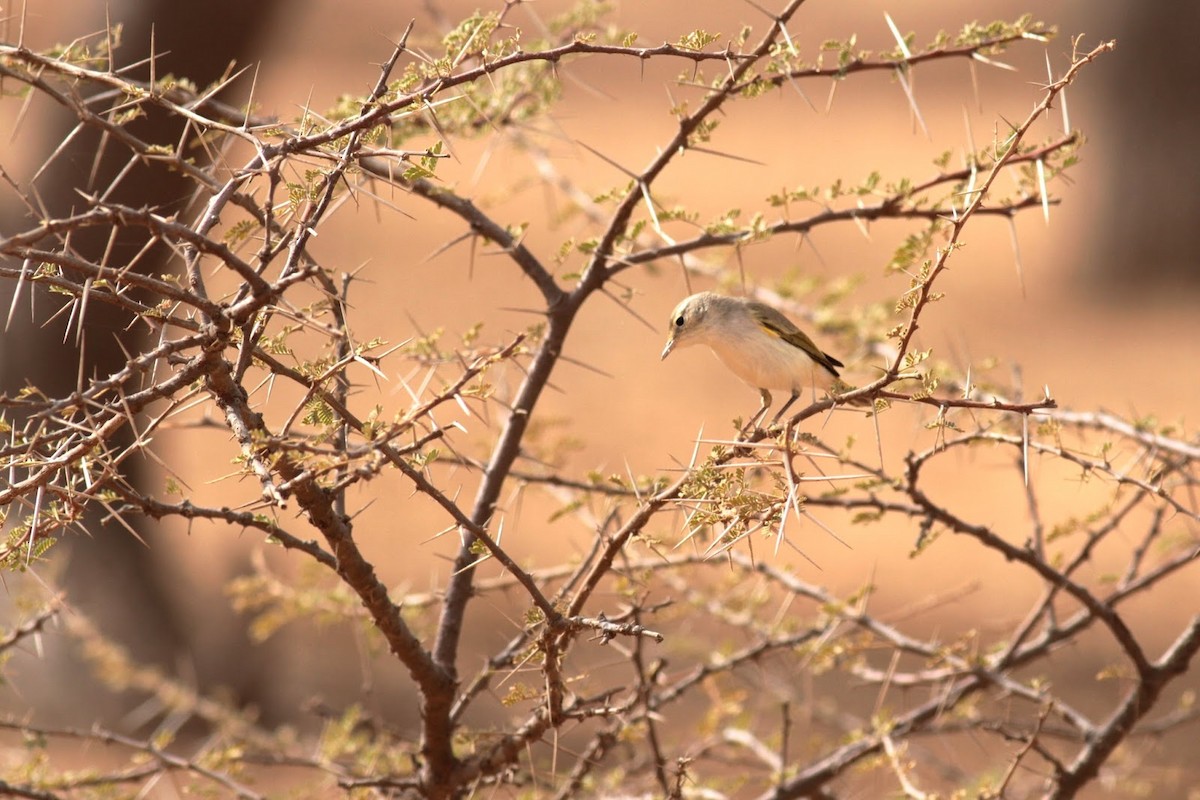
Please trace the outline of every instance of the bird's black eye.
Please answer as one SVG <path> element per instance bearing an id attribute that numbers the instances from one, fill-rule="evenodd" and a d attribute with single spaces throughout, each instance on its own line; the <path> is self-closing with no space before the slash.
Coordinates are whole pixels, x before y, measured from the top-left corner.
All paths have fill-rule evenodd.
<path id="1" fill-rule="evenodd" d="M 682 327 L 685 322 L 685 318 L 681 315 L 676 319 L 674 323 L 676 327 Z"/>

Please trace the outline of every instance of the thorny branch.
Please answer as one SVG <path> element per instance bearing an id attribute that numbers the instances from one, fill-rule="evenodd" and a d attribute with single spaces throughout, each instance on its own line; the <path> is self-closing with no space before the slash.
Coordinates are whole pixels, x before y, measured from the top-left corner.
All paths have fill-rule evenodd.
<path id="1" fill-rule="evenodd" d="M 804 62 L 791 37 L 804 0 L 788 1 L 751 45 L 750 33 L 715 50 L 702 35 L 648 48 L 600 40 L 588 18 L 573 21 L 542 46 L 503 35 L 520 0 L 508 0 L 499 14 L 478 14 L 445 35 L 442 55 L 411 44 L 411 23 L 382 64 L 369 93 L 327 123 L 309 108 L 297 123 L 278 123 L 217 99 L 226 82 L 200 92 L 181 82 L 142 80 L 81 49 L 42 54 L 22 45 L 0 45 L 0 80 L 48 99 L 142 166 L 184 174 L 199 193 L 191 217 L 113 202 L 108 188 L 81 190 L 82 210 L 52 213 L 39 203 L 37 178 L 67 150 L 64 141 L 24 187 L 4 174 L 7 188 L 30 214 L 25 229 L 0 234 L 0 277 L 14 287 L 9 323 L 25 298 L 58 302 L 48 317 L 86 343 L 90 304 L 100 302 L 124 316 L 128 362 L 106 376 L 80 369 L 76 391 L 49 398 L 35 388 L 3 398 L 1 512 L 10 533 L 0 559 L 10 570 L 29 568 L 67 532 L 94 533 L 85 511 L 95 505 L 119 525 L 134 515 L 246 530 L 321 567 L 312 591 L 345 590 L 344 599 L 306 608 L 368 622 L 416 687 L 420 715 L 410 731 L 357 708 L 331 714 L 321 754 L 301 756 L 220 704 L 106 654 L 141 690 L 215 730 L 211 743 L 190 753 L 177 741 L 5 720 L 0 730 L 123 747 L 143 763 L 84 781 L 0 774 L 0 789 L 25 797 L 72 797 L 89 786 L 144 785 L 172 772 L 242 797 L 260 797 L 242 771 L 284 765 L 347 786 L 451 798 L 506 783 L 565 798 L 618 779 L 629 789 L 683 797 L 694 782 L 717 797 L 724 750 L 753 756 L 737 788 L 767 799 L 853 792 L 856 771 L 880 770 L 912 797 L 947 779 L 922 738 L 983 737 L 992 748 L 996 795 L 1020 786 L 1067 798 L 1089 784 L 1132 736 L 1161 736 L 1196 719 L 1185 707 L 1153 718 L 1200 648 L 1200 622 L 1192 618 L 1157 659 L 1128 602 L 1172 581 L 1196 561 L 1200 445 L 1177 432 L 1104 414 L 1060 410 L 1052 396 L 1026 402 L 967 388 L 952 396 L 923 368 L 914 337 L 971 219 L 1013 215 L 1057 201 L 1026 180 L 1017 199 L 996 198 L 994 181 L 1023 167 L 1054 175 L 1081 140 L 1073 131 L 1038 145 L 1025 141 L 1062 91 L 1113 43 L 1081 53 L 992 151 L 964 154 L 966 167 L 855 195 L 853 208 L 826 204 L 805 216 L 785 196 L 778 217 L 677 236 L 655 194 L 711 132 L 715 119 L 747 109 L 764 90 L 882 70 L 908 75 L 929 61 L 988 58 L 998 49 L 1053 33 L 1030 20 L 971 31 L 921 50 L 865 55 L 842 43 L 837 65 Z M 541 455 L 531 427 L 584 307 L 645 266 L 673 257 L 698 274 L 721 277 L 695 260 L 699 252 L 876 219 L 922 224 L 937 249 L 901 297 L 890 357 L 877 380 L 798 409 L 782 430 L 754 430 L 731 441 L 697 441 L 691 460 L 672 477 L 578 477 Z M 351 291 L 359 275 L 338 275 L 312 252 L 317 236 L 346 199 L 364 200 L 378 181 L 403 189 L 407 210 L 436 209 L 456 218 L 464 239 L 489 241 L 539 291 L 543 324 L 485 345 L 474 331 L 447 348 L 434 334 L 396 347 L 358 337 Z M 807 581 L 754 551 L 760 540 L 800 550 L 797 526 L 832 528 L 815 515 L 912 532 L 914 561 L 949 534 L 1021 572 L 1041 593 L 1017 622 L 979 631 L 931 633 L 870 609 L 871 585 L 848 597 Z M 580 56 L 690 61 L 698 101 L 674 108 L 676 128 L 602 205 L 529 144 L 523 111 Z M 493 130 L 524 144 L 547 183 L 582 211 L 592 236 L 579 271 L 568 277 L 493 203 L 470 197 L 437 174 L 443 144 Z M 387 475 L 429 500 L 459 547 L 429 592 L 387 585 L 357 520 L 354 493 Z M 135 453 L 159 460 L 156 433 L 219 431 L 238 472 L 259 488 L 224 506 L 162 496 L 125 478 L 122 462 Z M 929 467 L 983 448 L 1019 464 L 1026 479 L 1027 525 L 987 523 L 941 499 Z M 801 423 L 858 399 L 875 402 L 867 417 L 877 426 L 900 407 L 924 418 L 935 442 L 893 463 L 863 457 L 799 429 Z M 1058 648 L 1094 628 L 1105 633 L 1122 659 L 1123 696 L 1096 713 L 1071 689 L 1032 677 Z M 552 525 L 582 524 L 588 539 L 571 564 L 534 567 L 501 537 L 515 513 L 501 497 L 515 485 L 517 497 L 540 491 L 564 507 Z M 1026 477 L 1033 458 L 1100 476 L 1102 512 L 1047 533 L 1038 486 Z M 480 600 L 527 610 L 469 679 L 460 679 L 464 624 Z M 246 607 L 299 615 L 310 588 L 268 591 L 282 579 L 261 574 L 241 585 Z M 71 240 L 89 230 L 140 232 L 148 245 L 131 259 L 86 256 Z M 0 638 L 5 655 L 34 647 L 63 614 L 57 596 Z M 879 693 L 872 706 L 819 704 L 797 673 Z M 170 146 L 143 140 L 129 121 L 149 110 L 179 119 L 188 132 Z M 384 380 L 407 369 L 410 404 L 389 416 L 360 379 Z M 1086 569 L 1099 552 L 1133 540 L 1120 575 L 1105 583 Z M 804 708 L 814 735 L 802 756 L 787 745 L 790 709 Z M 456 409 L 486 417 L 483 449 L 446 417 Z M 402 554 L 430 536 L 402 518 L 386 533 Z M 698 742 L 681 722 L 701 703 L 714 736 Z M 210 154 L 248 147 L 235 168 L 192 158 L 193 144 Z M 100 652 L 99 635 L 78 621 L 66 633 Z M 464 505 L 451 477 L 463 473 L 475 484 L 474 502 Z M 168 269 L 149 266 L 153 244 L 170 251 Z M 284 387 L 298 394 L 282 413 L 270 395 Z M 782 705 L 785 730 L 779 751 L 771 746 Z"/>

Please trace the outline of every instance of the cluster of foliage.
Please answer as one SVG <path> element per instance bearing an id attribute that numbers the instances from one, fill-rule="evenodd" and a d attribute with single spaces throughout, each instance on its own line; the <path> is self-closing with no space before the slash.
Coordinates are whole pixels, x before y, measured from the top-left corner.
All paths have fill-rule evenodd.
<path id="1" fill-rule="evenodd" d="M 38 170 L 5 171 L 7 192 L 28 210 L 23 228 L 0 231 L 0 277 L 12 286 L 14 314 L 31 292 L 52 300 L 69 336 L 84 343 L 95 308 L 106 305 L 125 331 L 126 362 L 110 374 L 80 374 L 74 390 L 53 397 L 35 387 L 1 397 L 0 506 L 8 539 L 0 555 L 9 571 L 36 570 L 53 543 L 71 535 L 122 535 L 130 520 L 178 518 L 250 533 L 319 567 L 320 577 L 286 581 L 262 571 L 231 588 L 264 637 L 299 617 L 368 624 L 420 698 L 420 714 L 406 720 L 377 719 L 358 706 L 332 710 L 319 742 L 299 742 L 128 658 L 57 600 L 31 612 L 0 640 L 0 651 L 15 651 L 60 618 L 110 674 L 208 728 L 199 744 L 164 731 L 143 739 L 109 728 L 52 728 L 32 713 L 0 723 L 25 738 L 0 775 L 0 789 L 33 798 L 85 797 L 152 782 L 165 775 L 243 797 L 262 797 L 255 784 L 274 768 L 352 790 L 446 798 L 500 786 L 530 795 L 833 796 L 860 786 L 921 797 L 929 789 L 995 797 L 1032 792 L 1073 797 L 1138 736 L 1163 736 L 1195 718 L 1186 701 L 1166 710 L 1168 691 L 1200 647 L 1200 617 L 1188 622 L 1156 656 L 1125 608 L 1179 576 L 1196 555 L 1198 445 L 1153 423 L 1060 409 L 1049 395 L 1031 402 L 933 361 L 914 338 L 972 221 L 1049 207 L 1048 183 L 1075 164 L 1076 132 L 1034 142 L 1031 133 L 1069 84 L 1111 45 L 1073 53 L 1066 71 L 1033 91 L 1034 108 L 984 149 L 940 158 L 928 177 L 768 192 L 756 212 L 731 211 L 708 223 L 659 201 L 655 189 L 688 151 L 712 151 L 722 117 L 754 114 L 757 97 L 880 71 L 893 75 L 909 97 L 912 72 L 926 62 L 963 60 L 986 65 L 1007 48 L 1049 41 L 1055 31 L 1029 18 L 938 35 L 924 47 L 897 32 L 893 51 L 865 52 L 850 37 L 806 55 L 792 40 L 802 0 L 727 38 L 697 30 L 655 47 L 607 24 L 592 2 L 545 26 L 545 40 L 524 39 L 512 1 L 455 25 L 434 52 L 408 45 L 412 26 L 383 63 L 372 93 L 284 124 L 221 101 L 242 75 L 205 88 L 118 67 L 111 34 L 48 52 L 0 45 L 5 105 L 24 95 L 55 103 L 128 157 L 130 169 L 177 172 L 191 182 L 197 201 L 183 215 L 113 201 L 109 186 L 80 185 L 78 210 L 48 216 L 38 204 Z M 786 235 L 888 219 L 912 226 L 888 268 L 910 281 L 887 308 L 852 321 L 822 312 L 822 326 L 884 357 L 873 381 L 815 401 L 772 429 L 748 428 L 723 443 L 696 441 L 694 459 L 672 478 L 572 474 L 537 456 L 533 437 L 540 403 L 582 309 L 603 295 L 634 303 L 622 281 L 653 281 L 652 264 L 681 264 L 690 280 L 731 279 L 698 258 Z M 460 220 L 464 239 L 486 242 L 540 293 L 542 323 L 494 341 L 476 327 L 452 344 L 443 332 L 396 345 L 357 333 L 344 266 L 321 262 L 310 246 L 335 209 L 350 199 L 394 211 L 381 188 L 401 188 L 408 211 L 440 209 Z M 955 539 L 1032 577 L 1043 590 L 1011 630 L 925 632 L 885 621 L 869 609 L 870 588 L 842 597 L 763 557 L 820 508 L 863 526 L 895 521 L 913 532 L 919 557 Z M 545 118 L 560 96 L 560 73 L 581 57 L 685 62 L 689 101 L 674 104 L 675 130 L 620 187 L 577 187 L 524 132 Z M 492 136 L 524 149 L 552 188 L 575 206 L 589 232 L 544 255 L 525 242 L 523 223 L 503 220 L 437 175 L 456 142 Z M 435 594 L 400 594 L 381 580 L 355 516 L 386 475 L 434 502 L 462 544 Z M 235 468 L 227 507 L 195 504 L 173 480 L 160 492 L 129 479 L 122 465 L 132 454 L 172 462 L 154 443 L 156 431 L 191 426 L 199 437 L 218 427 Z M 1027 495 L 1027 526 L 995 531 L 973 509 L 955 510 L 925 478 L 933 464 L 983 448 L 1001 454 Z M 547 526 L 580 526 L 590 539 L 576 562 L 532 569 L 502 545 L 505 489 L 518 485 L 550 491 L 564 506 Z M 903 408 L 925 413 L 930 442 L 892 465 L 806 431 L 801 423 L 854 400 L 868 400 L 877 429 Z M 1098 630 L 1108 642 L 1119 687 L 1100 708 L 1042 679 L 1051 653 Z M 1063 465 L 1104 486 L 1099 509 L 1057 526 L 1046 524 L 1031 461 Z M 522 623 L 481 668 L 464 671 L 463 626 L 469 610 L 508 597 L 525 610 Z M 47 748 L 60 740 L 102 741 L 130 754 L 128 766 L 77 773 L 58 768 Z M 80 252 L 72 238 L 89 229 L 142 235 L 148 246 L 128 261 Z M 361 384 L 412 368 L 426 372 L 407 407 L 392 414 Z M 434 416 L 459 407 L 500 420 L 480 455 L 475 441 Z M 141 139 L 135 120 L 148 113 L 178 119 L 182 136 L 170 143 Z M 1101 546 L 1124 553 L 1118 574 L 1092 575 L 1087 564 Z M 748 286 L 759 298 L 813 318 L 792 292 Z M 869 688 L 870 703 L 814 703 L 812 681 L 826 694 Z M 972 759 L 950 762 L 928 741 L 973 742 Z M 471 473 L 476 497 L 468 504 L 450 487 Z M 269 401 L 275 384 L 295 388 L 295 402 Z M 403 530 L 411 548 L 439 531 Z M 994 186 L 1001 175 L 1018 178 L 1011 198 Z M 148 252 L 166 247 L 167 265 L 151 265 Z M 98 507 L 111 524 L 93 526 Z"/>

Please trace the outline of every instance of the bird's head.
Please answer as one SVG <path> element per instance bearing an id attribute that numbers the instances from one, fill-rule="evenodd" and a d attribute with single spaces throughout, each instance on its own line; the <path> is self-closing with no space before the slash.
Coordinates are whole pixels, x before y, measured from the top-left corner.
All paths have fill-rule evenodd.
<path id="1" fill-rule="evenodd" d="M 661 353 L 661 359 L 665 359 L 676 347 L 682 347 L 703 342 L 711 319 L 713 301 L 717 296 L 710 292 L 701 292 L 690 296 L 681 301 L 672 312 L 668 325 L 669 331 L 668 339 Z"/>

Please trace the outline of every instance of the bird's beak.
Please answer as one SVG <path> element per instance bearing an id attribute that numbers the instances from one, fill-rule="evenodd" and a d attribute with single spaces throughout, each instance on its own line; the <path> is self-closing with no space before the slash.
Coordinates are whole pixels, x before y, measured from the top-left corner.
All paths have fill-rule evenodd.
<path id="1" fill-rule="evenodd" d="M 666 343 L 661 353 L 660 360 L 664 360 L 670 353 L 673 349 L 675 345 L 676 341 L 674 337 L 671 337 Z"/>

